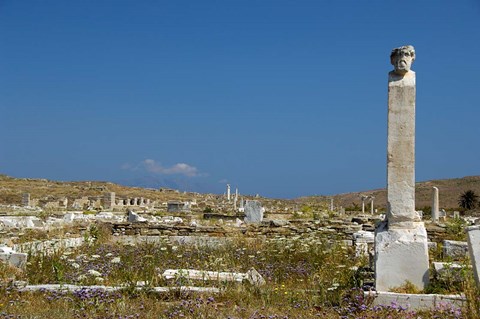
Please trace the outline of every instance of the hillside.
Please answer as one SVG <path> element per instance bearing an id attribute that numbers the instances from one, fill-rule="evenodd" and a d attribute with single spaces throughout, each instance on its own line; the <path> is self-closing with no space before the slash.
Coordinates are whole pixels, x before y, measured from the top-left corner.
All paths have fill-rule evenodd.
<path id="1" fill-rule="evenodd" d="M 52 201 L 67 198 L 70 204 L 74 200 L 83 197 L 101 198 L 108 192 L 115 192 L 117 199 L 124 198 L 138 198 L 142 197 L 153 201 L 157 201 L 161 203 L 169 201 L 197 201 L 199 210 L 209 206 L 214 209 L 217 208 L 221 211 L 230 210 L 233 206 L 233 193 L 231 202 L 226 201 L 225 195 L 219 194 L 205 194 L 190 192 L 181 192 L 177 190 L 169 189 L 157 189 L 125 186 L 109 182 L 95 181 L 77 181 L 71 182 L 55 181 L 44 179 L 16 178 L 0 174 L 0 204 L 6 204 L 21 205 L 22 201 L 22 194 L 29 193 L 32 198 L 39 199 L 43 201 Z M 262 204 L 266 207 L 270 207 L 274 211 L 284 211 L 286 205 L 291 207 L 295 206 L 294 201 L 271 199 L 261 197 Z M 255 197 L 250 195 L 241 194 L 239 199 L 252 199 Z"/>
<path id="2" fill-rule="evenodd" d="M 149 189 L 137 187 L 129 187 L 109 182 L 93 181 L 84 181 L 66 182 L 43 179 L 15 178 L 4 175 L 0 175 L 0 204 L 21 204 L 22 193 L 30 193 L 32 198 L 47 198 L 56 199 L 65 197 L 70 200 L 84 196 L 102 196 L 107 192 L 115 192 L 118 197 L 144 197 L 149 199 L 166 201 L 171 200 L 186 200 L 192 198 L 193 193 L 186 193 L 174 191 L 168 192 L 161 192 L 157 189 Z"/>
<path id="3" fill-rule="evenodd" d="M 32 198 L 55 199 L 65 197 L 70 200 L 84 196 L 102 196 L 107 192 L 115 192 L 118 197 L 144 197 L 153 200 L 167 201 L 172 200 L 190 200 L 194 198 L 200 200 L 208 198 L 220 200 L 223 196 L 212 194 L 184 193 L 172 190 L 164 192 L 154 189 L 135 187 L 129 187 L 109 182 L 89 181 L 64 182 L 41 179 L 15 178 L 0 174 L 0 204 L 21 204 L 22 193 L 30 193 Z M 458 198 L 465 190 L 472 190 L 480 196 L 480 176 L 470 176 L 461 178 L 425 181 L 416 184 L 416 206 L 418 210 L 431 205 L 432 186 L 439 187 L 440 201 L 440 207 L 447 209 L 458 209 Z M 361 195 L 373 195 L 375 199 L 374 204 L 375 208 L 384 209 L 386 205 L 386 189 L 377 189 L 334 195 L 334 202 L 336 207 L 342 206 L 348 208 L 355 206 L 361 207 Z M 276 199 L 262 199 L 263 202 L 276 206 L 291 205 L 295 202 L 299 204 L 310 202 L 318 202 L 324 204 L 329 203 L 329 197 L 323 196 L 305 196 L 292 201 Z"/>
<path id="4" fill-rule="evenodd" d="M 458 209 L 458 198 L 465 190 L 473 190 L 476 194 L 480 196 L 480 176 L 467 176 L 467 177 L 451 179 L 435 180 L 420 182 L 416 183 L 416 205 L 417 209 L 421 209 L 425 207 L 430 207 L 432 199 L 432 187 L 434 186 L 439 188 L 440 207 L 446 209 Z M 374 208 L 385 209 L 386 205 L 386 189 L 376 189 L 357 192 L 334 195 L 334 201 L 336 206 L 351 207 L 355 205 L 361 206 L 361 195 L 372 195 L 375 197 L 374 204 Z M 305 197 L 301 200 L 311 199 L 315 197 Z M 324 202 L 324 196 L 318 199 Z"/>

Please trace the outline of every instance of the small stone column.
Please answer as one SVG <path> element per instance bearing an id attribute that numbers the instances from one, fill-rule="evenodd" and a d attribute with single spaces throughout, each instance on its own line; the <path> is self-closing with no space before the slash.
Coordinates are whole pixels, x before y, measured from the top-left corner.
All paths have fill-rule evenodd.
<path id="1" fill-rule="evenodd" d="M 370 196 L 371 214 L 372 216 L 374 213 L 374 201 L 375 197 L 374 196 Z"/>
<path id="2" fill-rule="evenodd" d="M 330 200 L 330 211 L 334 211 L 334 200 L 332 197 Z"/>
<path id="3" fill-rule="evenodd" d="M 415 59 L 415 52 L 413 46 L 404 46 L 392 50 L 390 59 L 395 71 L 389 72 L 388 85 L 388 116 L 387 161 L 387 208 L 386 221 L 380 223 L 375 232 L 375 282 L 377 291 L 388 291 L 393 288 L 405 285 L 408 281 L 421 290 L 429 283 L 429 263 L 428 256 L 427 235 L 424 225 L 415 209 L 415 99 L 416 95 L 415 72 L 410 70 L 412 64 Z"/>
<path id="4" fill-rule="evenodd" d="M 432 221 L 437 222 L 438 222 L 439 218 L 439 191 L 437 187 L 433 187 L 432 190 L 432 202 L 431 213 Z"/>
<path id="5" fill-rule="evenodd" d="M 229 202 L 231 198 L 230 189 L 230 184 L 227 184 L 227 199 Z"/>
<path id="6" fill-rule="evenodd" d="M 22 206 L 29 207 L 31 203 L 30 193 L 26 193 L 22 194 Z"/>
<path id="7" fill-rule="evenodd" d="M 361 196 L 362 204 L 362 214 L 365 214 L 365 201 L 367 198 L 367 196 L 363 195 Z"/>

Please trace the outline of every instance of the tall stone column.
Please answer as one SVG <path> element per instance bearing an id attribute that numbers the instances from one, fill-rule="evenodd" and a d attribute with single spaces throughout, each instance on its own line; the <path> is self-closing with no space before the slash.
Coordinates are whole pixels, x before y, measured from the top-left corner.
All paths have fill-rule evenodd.
<path id="1" fill-rule="evenodd" d="M 227 184 L 227 199 L 229 202 L 231 198 L 230 189 L 230 184 Z"/>
<path id="2" fill-rule="evenodd" d="M 415 72 L 411 71 L 411 65 L 415 59 L 415 52 L 413 46 L 404 46 L 392 50 L 390 58 L 395 70 L 389 73 L 388 86 L 388 122 L 387 155 L 387 209 L 386 220 L 377 227 L 375 234 L 375 274 L 377 291 L 387 291 L 394 287 L 398 287 L 410 282 L 419 289 L 423 289 L 429 280 L 429 268 L 427 238 L 427 233 L 419 215 L 415 209 L 415 99 L 416 93 Z"/>
<path id="3" fill-rule="evenodd" d="M 437 222 L 439 219 L 439 191 L 437 187 L 433 187 L 432 190 L 432 204 L 431 211 L 432 221 Z"/>

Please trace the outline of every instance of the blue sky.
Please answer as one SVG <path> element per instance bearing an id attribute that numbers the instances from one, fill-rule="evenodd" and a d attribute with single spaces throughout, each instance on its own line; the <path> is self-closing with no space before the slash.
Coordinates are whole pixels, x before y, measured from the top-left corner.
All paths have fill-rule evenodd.
<path id="1" fill-rule="evenodd" d="M 242 193 L 289 198 L 305 195 L 342 193 L 384 187 L 386 178 L 387 74 L 391 69 L 389 55 L 392 48 L 407 44 L 415 45 L 417 57 L 413 67 L 417 74 L 416 176 L 418 181 L 480 174 L 480 0 L 394 1 L 246 1 L 65 1 L 0 0 L 0 173 L 18 177 L 34 177 L 61 180 L 103 180 L 154 187 L 168 186 L 190 191 L 223 193 L 227 182 Z"/>

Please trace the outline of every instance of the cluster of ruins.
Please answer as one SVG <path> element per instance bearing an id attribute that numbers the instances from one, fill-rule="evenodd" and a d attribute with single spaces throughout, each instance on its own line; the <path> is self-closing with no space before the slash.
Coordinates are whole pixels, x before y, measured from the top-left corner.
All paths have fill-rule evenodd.
<path id="1" fill-rule="evenodd" d="M 380 293 L 410 282 L 420 290 L 425 288 L 430 278 L 429 250 L 441 242 L 445 253 L 453 258 L 470 254 L 477 281 L 480 286 L 480 230 L 480 219 L 467 219 L 472 226 L 468 230 L 468 243 L 457 242 L 446 239 L 446 231 L 443 223 L 448 217 L 461 218 L 457 211 L 450 217 L 439 207 L 439 188 L 432 187 L 432 220 L 424 220 L 421 212 L 415 210 L 415 97 L 416 93 L 415 74 L 410 68 L 416 56 L 413 46 L 404 46 L 393 50 L 390 57 L 394 70 L 389 73 L 388 84 L 387 200 L 387 211 L 379 214 L 373 205 L 375 197 L 371 195 L 361 195 L 362 210 L 356 214 L 347 214 L 343 208 L 334 206 L 333 200 L 329 200 L 315 218 L 295 218 L 293 213 L 298 212 L 297 203 L 281 210 L 270 202 L 267 207 L 265 200 L 253 197 L 245 200 L 239 197 L 238 187 L 232 197 L 230 185 L 227 185 L 226 194 L 198 201 L 194 197 L 190 201 L 176 200 L 161 202 L 142 197 L 117 197 L 114 192 L 107 192 L 102 196 L 77 198 L 70 202 L 66 197 L 52 201 L 31 198 L 30 194 L 24 193 L 22 200 L 22 206 L 60 209 L 56 216 L 43 220 L 36 216 L 0 216 L 1 231 L 4 238 L 19 236 L 15 229 L 55 227 L 73 223 L 102 222 L 108 224 L 116 237 L 154 238 L 162 235 L 178 241 L 201 240 L 217 242 L 238 236 L 260 239 L 269 236 L 298 236 L 321 233 L 333 242 L 352 247 L 357 255 L 364 255 L 370 258 L 370 266 L 375 270 L 369 287 Z M 20 267 L 25 266 L 27 246 L 18 245 L 14 247 L 0 246 L 0 258 Z M 81 240 L 71 238 L 58 246 L 81 245 Z M 215 211 L 224 213 L 210 213 L 205 211 L 205 207 L 215 207 Z M 444 265 L 437 262 L 433 268 L 441 270 Z M 370 203 L 370 213 L 365 212 L 365 203 Z M 84 210 L 97 210 L 91 214 L 85 214 Z M 169 214 L 158 214 L 158 210 Z"/>

